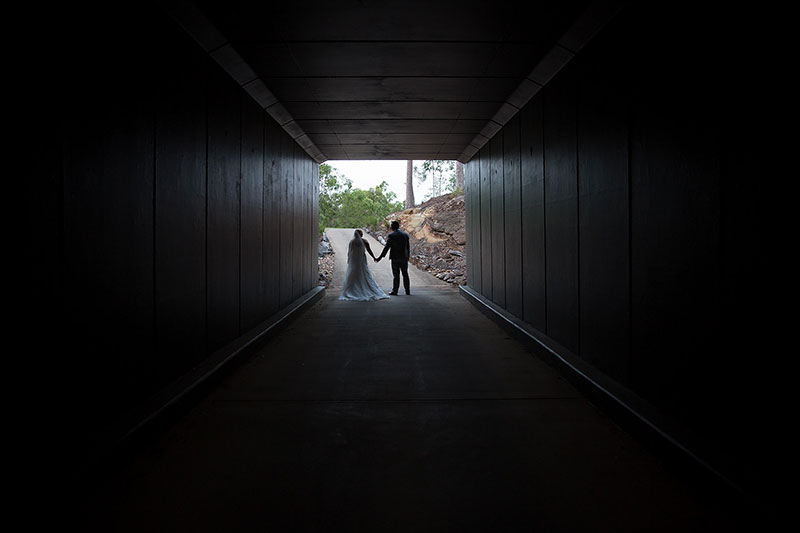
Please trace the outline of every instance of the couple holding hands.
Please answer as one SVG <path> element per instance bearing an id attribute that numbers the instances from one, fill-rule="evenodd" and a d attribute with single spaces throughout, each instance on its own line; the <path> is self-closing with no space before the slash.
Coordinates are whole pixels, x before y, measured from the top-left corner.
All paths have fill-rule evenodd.
<path id="1" fill-rule="evenodd" d="M 384 299 L 398 294 L 401 273 L 406 294 L 410 296 L 410 285 L 408 273 L 408 262 L 410 255 L 409 235 L 399 229 L 399 222 L 393 220 L 391 227 L 393 231 L 388 235 L 385 247 L 380 255 L 376 258 L 373 253 L 361 230 L 356 229 L 353 237 L 348 246 L 348 264 L 341 294 L 339 300 L 349 300 L 366 301 Z M 388 296 L 378 285 L 368 267 L 366 253 L 370 255 L 377 264 L 388 252 L 391 263 L 393 276 L 393 287 Z"/>

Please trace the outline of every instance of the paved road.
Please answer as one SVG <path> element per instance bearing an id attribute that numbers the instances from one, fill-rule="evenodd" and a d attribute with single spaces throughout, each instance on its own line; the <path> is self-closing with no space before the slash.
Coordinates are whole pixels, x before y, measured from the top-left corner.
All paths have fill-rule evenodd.
<path id="1" fill-rule="evenodd" d="M 335 264 L 331 290 L 338 293 L 341 289 L 347 264 L 347 252 L 348 244 L 353 236 L 354 228 L 328 228 L 325 232 L 334 250 L 335 256 Z M 451 287 L 453 286 L 410 264 L 409 273 L 412 295 L 415 288 L 440 288 Z M 377 264 L 368 257 L 368 264 L 378 284 L 388 293 L 392 286 L 392 278 L 391 265 L 388 255 Z M 369 234 L 364 234 L 375 256 L 379 256 L 384 246 Z M 402 281 L 400 293 L 403 294 Z"/>
<path id="2" fill-rule="evenodd" d="M 85 532 L 250 532 L 513 533 L 520 532 L 575 533 L 760 531 L 746 527 L 739 507 L 663 462 L 601 412 L 554 371 L 464 299 L 456 288 L 415 270 L 418 292 L 375 302 L 339 301 L 336 288 L 275 336 L 173 426 L 157 433 L 88 488 L 74 491 L 77 524 L 58 516 L 59 522 Z M 328 233 L 341 260 L 349 229 Z M 389 263 L 382 261 L 374 270 L 384 286 L 391 282 Z"/>

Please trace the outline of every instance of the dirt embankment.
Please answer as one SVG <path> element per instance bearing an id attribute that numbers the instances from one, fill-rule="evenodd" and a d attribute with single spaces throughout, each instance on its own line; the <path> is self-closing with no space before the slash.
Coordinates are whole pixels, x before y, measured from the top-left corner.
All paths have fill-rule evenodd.
<path id="1" fill-rule="evenodd" d="M 402 230 L 410 235 L 411 262 L 442 280 L 455 284 L 466 284 L 466 266 L 465 207 L 463 194 L 458 195 L 446 194 L 429 200 L 416 207 L 388 215 L 384 220 L 384 227 L 370 233 L 381 242 L 385 242 L 385 237 L 392 231 L 389 227 L 391 221 L 397 220 Z"/>
<path id="2" fill-rule="evenodd" d="M 318 285 L 329 286 L 333 278 L 334 264 L 334 253 L 332 247 L 328 241 L 327 236 L 323 233 L 319 240 L 318 263 Z"/>

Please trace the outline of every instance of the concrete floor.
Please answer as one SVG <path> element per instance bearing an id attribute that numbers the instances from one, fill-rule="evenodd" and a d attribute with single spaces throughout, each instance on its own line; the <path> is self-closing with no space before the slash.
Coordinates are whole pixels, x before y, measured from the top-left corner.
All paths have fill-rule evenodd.
<path id="1" fill-rule="evenodd" d="M 403 295 L 376 302 L 339 302 L 336 287 L 235 372 L 172 427 L 157 436 L 101 479 L 83 499 L 80 529 L 91 531 L 346 531 L 407 532 L 472 531 L 611 532 L 644 531 L 736 531 L 741 520 L 725 501 L 681 476 L 598 410 L 557 374 L 477 310 L 454 288 L 420 272 L 411 297 Z"/>

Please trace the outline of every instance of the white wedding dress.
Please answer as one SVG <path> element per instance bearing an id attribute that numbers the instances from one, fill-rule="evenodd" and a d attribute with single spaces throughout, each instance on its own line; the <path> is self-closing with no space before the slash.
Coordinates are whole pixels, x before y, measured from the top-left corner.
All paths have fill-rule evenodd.
<path id="1" fill-rule="evenodd" d="M 345 275 L 343 287 L 339 300 L 371 301 L 390 298 L 378 285 L 368 267 L 364 243 L 360 238 L 353 238 L 350 242 L 348 248 L 348 264 Z"/>

